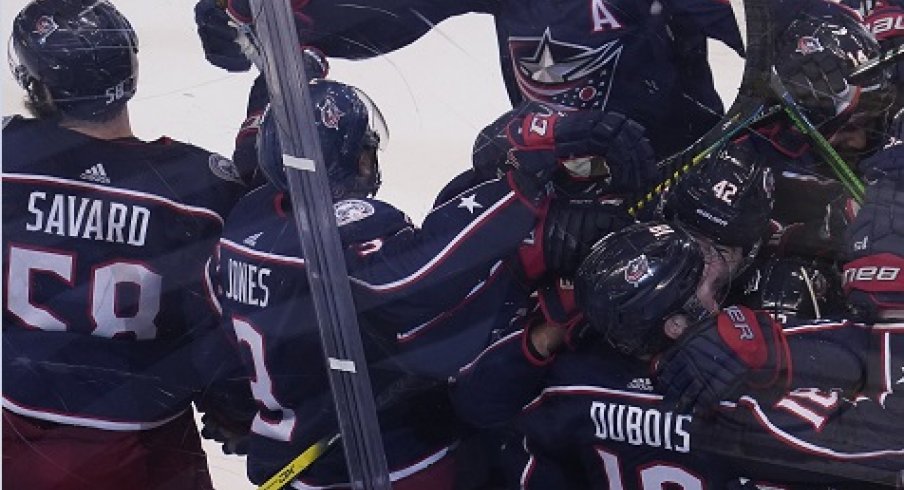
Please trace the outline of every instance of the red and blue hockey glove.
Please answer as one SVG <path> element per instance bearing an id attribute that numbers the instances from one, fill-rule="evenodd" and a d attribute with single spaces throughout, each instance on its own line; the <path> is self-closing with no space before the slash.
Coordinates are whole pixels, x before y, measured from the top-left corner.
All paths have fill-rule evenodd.
<path id="1" fill-rule="evenodd" d="M 904 7 L 887 1 L 879 0 L 872 11 L 865 17 L 864 22 L 868 28 L 875 36 L 885 54 L 904 45 Z M 900 59 L 889 68 L 892 80 L 896 83 L 904 82 L 904 62 Z"/>
<path id="2" fill-rule="evenodd" d="M 755 389 L 782 389 L 787 385 L 790 372 L 788 349 L 779 325 L 766 315 L 758 315 L 748 308 L 741 306 L 734 306 L 723 309 L 716 317 L 705 320 L 680 337 L 676 344 L 654 361 L 655 381 L 657 389 L 664 395 L 664 402 L 679 411 L 706 410 L 714 408 L 721 400 L 730 399 L 738 394 L 739 389 L 746 386 Z"/>
<path id="3" fill-rule="evenodd" d="M 845 234 L 845 246 L 849 260 L 844 267 L 844 289 L 849 303 L 857 314 L 858 319 L 871 322 L 893 314 L 896 319 L 904 316 L 904 276 L 901 272 L 904 265 L 904 147 L 897 138 L 878 153 L 863 162 L 867 184 L 864 203 Z M 900 138 L 901 121 L 895 121 L 896 136 Z"/>
<path id="4" fill-rule="evenodd" d="M 558 164 L 567 171 L 561 173 L 568 181 L 590 181 L 602 185 L 604 193 L 630 193 L 645 190 L 659 181 L 653 150 L 645 136 L 643 127 L 619 114 L 596 111 L 557 111 L 540 103 L 531 101 L 522 104 L 503 115 L 480 132 L 475 142 L 472 158 L 475 171 L 485 179 L 502 175 L 524 159 L 532 157 L 521 154 L 527 150 L 535 151 L 541 149 L 551 152 Z"/>
<path id="5" fill-rule="evenodd" d="M 506 175 L 513 188 L 530 201 L 536 203 L 547 196 L 549 185 L 554 174 L 561 166 L 554 153 L 554 125 L 559 116 L 557 112 L 539 113 L 534 112 L 516 116 L 505 126 L 505 133 L 509 148 L 506 153 L 506 157 L 500 171 Z"/>
<path id="6" fill-rule="evenodd" d="M 537 289 L 539 307 L 546 324 L 562 330 L 565 334 L 563 340 L 566 345 L 573 349 L 583 338 L 587 323 L 582 312 L 577 306 L 574 291 L 574 284 L 569 280 L 561 278 L 555 278 L 547 281 Z"/>
<path id="7" fill-rule="evenodd" d="M 644 127 L 619 113 L 594 111 L 576 111 L 567 113 L 557 121 L 555 128 L 555 153 L 572 178 L 600 181 L 606 184 L 607 191 L 625 193 L 644 192 L 660 181 L 654 152 L 646 136 Z"/>

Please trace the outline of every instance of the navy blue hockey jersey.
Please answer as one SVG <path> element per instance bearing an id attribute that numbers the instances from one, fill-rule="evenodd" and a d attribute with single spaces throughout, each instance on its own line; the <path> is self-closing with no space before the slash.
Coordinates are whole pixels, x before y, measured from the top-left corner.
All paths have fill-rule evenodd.
<path id="1" fill-rule="evenodd" d="M 737 474 L 724 462 L 696 451 L 695 439 L 691 431 L 694 416 L 671 412 L 663 406 L 661 396 L 654 392 L 648 364 L 622 355 L 611 349 L 561 353 L 551 361 L 540 361 L 526 351 L 524 331 L 518 331 L 496 342 L 464 369 L 454 385 L 453 396 L 456 408 L 465 420 L 480 426 L 494 426 L 515 417 L 517 427 L 525 436 L 526 459 L 516 473 L 520 475 L 520 487 L 526 489 L 575 489 L 726 488 Z"/>
<path id="2" fill-rule="evenodd" d="M 497 425 L 513 419 L 524 434 L 528 458 L 521 469 L 521 484 L 526 488 L 657 488 L 668 483 L 678 488 L 725 488 L 739 477 L 749 477 L 761 482 L 783 482 L 779 488 L 799 488 L 857 480 L 853 488 L 863 488 L 864 482 L 886 481 L 893 469 L 904 468 L 901 411 L 894 389 L 902 359 L 896 359 L 898 325 L 868 327 L 841 322 L 798 324 L 786 330 L 795 366 L 790 392 L 744 395 L 735 403 L 723 402 L 725 410 L 705 416 L 675 413 L 664 407 L 660 396 L 654 392 L 647 363 L 624 357 L 607 347 L 582 348 L 576 352 L 564 352 L 547 361 L 539 361 L 524 348 L 525 333 L 518 331 L 495 343 L 462 371 L 452 391 L 456 409 L 466 420 L 481 426 Z"/>
<path id="3" fill-rule="evenodd" d="M 535 212 L 512 192 L 506 182 L 495 180 L 480 185 L 430 212 L 421 229 L 414 228 L 402 212 L 387 204 L 373 199 L 349 199 L 335 203 L 337 223 L 346 251 L 346 259 L 375 397 L 413 375 L 444 379 L 490 342 L 491 328 L 498 323 L 496 315 L 508 318 L 518 302 L 504 298 L 526 298 L 527 294 L 502 261 L 514 252 L 536 223 Z M 244 197 L 228 219 L 219 252 L 221 300 L 228 329 L 234 333 L 246 364 L 253 369 L 252 390 L 261 408 L 253 424 L 248 463 L 249 479 L 261 484 L 318 439 L 338 430 L 303 259 L 286 196 L 267 184 Z M 442 457 L 454 442 L 444 388 L 435 394 L 428 390 L 381 410 L 379 416 L 392 479 L 416 472 Z M 341 451 L 335 450 L 322 457 L 301 476 L 299 484 L 316 486 L 344 482 L 347 476 Z"/>
<path id="4" fill-rule="evenodd" d="M 830 375 L 792 380 L 794 390 L 776 396 L 744 395 L 732 404 L 723 402 L 724 410 L 714 417 L 700 420 L 694 432 L 706 441 L 709 450 L 768 465 L 751 476 L 769 476 L 787 481 L 810 481 L 836 485 L 840 483 L 846 488 L 893 488 L 898 475 L 904 468 L 904 402 L 900 386 L 904 381 L 904 325 L 897 323 L 869 325 L 827 321 L 818 323 L 794 325 L 784 330 L 793 351 L 818 352 L 825 349 L 813 342 L 831 342 L 847 351 L 834 350 L 835 357 L 822 359 L 811 367 L 820 367 Z M 806 360 L 806 356 L 795 355 L 796 364 Z M 806 478 L 800 475 L 801 470 L 807 472 Z M 851 363 L 852 356 L 860 362 Z"/>
<path id="5" fill-rule="evenodd" d="M 315 46 L 329 56 L 348 58 L 367 58 L 409 45 L 445 18 L 470 12 L 487 13 L 495 17 L 501 70 L 513 106 L 524 100 L 535 100 L 566 107 L 616 111 L 644 124 L 658 154 L 663 156 L 685 147 L 718 121 L 724 108 L 715 90 L 707 57 L 706 38 L 719 39 L 740 53 L 742 49 L 740 33 L 729 3 L 716 0 L 669 0 L 661 1 L 605 0 L 520 1 L 500 0 L 440 1 L 434 0 L 381 0 L 364 9 L 348 3 L 323 0 L 296 3 L 296 17 L 302 43 Z M 251 22 L 248 0 L 231 0 L 229 9 L 236 18 Z"/>
<path id="6" fill-rule="evenodd" d="M 241 366 L 217 326 L 219 316 L 207 300 L 205 266 L 217 243 L 225 215 L 244 190 L 229 160 L 201 149 L 164 138 L 148 143 L 131 137 L 104 142 L 44 121 L 15 117 L 3 128 L 3 261 L 4 265 L 3 328 L 3 407 L 21 415 L 68 424 L 115 430 L 136 430 L 155 427 L 185 412 L 191 400 L 221 372 Z"/>

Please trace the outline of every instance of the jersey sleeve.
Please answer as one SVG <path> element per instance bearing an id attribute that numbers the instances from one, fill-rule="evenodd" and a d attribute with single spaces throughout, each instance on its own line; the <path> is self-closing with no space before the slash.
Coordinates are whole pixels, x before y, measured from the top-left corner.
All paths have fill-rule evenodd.
<path id="1" fill-rule="evenodd" d="M 529 352 L 524 343 L 528 341 L 526 330 L 519 330 L 500 339 L 488 347 L 471 362 L 463 367 L 452 386 L 452 398 L 457 412 L 466 422 L 479 427 L 489 427 L 503 424 L 513 419 L 520 413 L 521 409 L 540 394 L 545 382 L 545 377 L 551 360 L 540 360 Z"/>
<path id="2" fill-rule="evenodd" d="M 350 277 L 359 311 L 377 316 L 389 324 L 400 325 L 431 318 L 439 311 L 445 311 L 459 303 L 501 266 L 504 259 L 511 257 L 536 224 L 536 211 L 520 199 L 504 180 L 493 180 L 474 187 L 433 210 L 425 219 L 420 229 L 409 228 L 389 237 L 362 244 L 347 254 Z"/>
<path id="3" fill-rule="evenodd" d="M 296 21 L 301 44 L 315 46 L 328 56 L 350 59 L 357 59 L 375 57 L 411 44 L 433 28 L 438 23 L 450 17 L 471 12 L 491 13 L 496 7 L 497 1 L 491 0 L 438 1 L 434 0 L 383 0 L 371 2 L 365 7 L 356 4 L 331 0 L 316 0 L 301 2 L 293 2 Z M 229 12 L 233 17 L 249 24 L 252 20 L 249 0 L 229 0 Z"/>
<path id="4" fill-rule="evenodd" d="M 898 330 L 873 327 L 870 338 L 867 379 L 859 394 L 847 396 L 839 389 L 797 388 L 775 399 L 763 400 L 751 395 L 742 396 L 735 405 L 712 419 L 698 418 L 696 427 L 709 450 L 729 453 L 752 461 L 773 463 L 770 471 L 787 473 L 790 479 L 796 470 L 826 475 L 827 482 L 847 479 L 862 482 L 892 484 L 898 472 L 904 469 L 904 440 L 900 436 L 904 428 L 904 403 L 897 386 L 901 381 L 901 349 L 904 343 Z"/>
<path id="5" fill-rule="evenodd" d="M 743 54 L 744 50 L 739 28 L 730 4 L 726 2 L 715 0 L 672 0 L 667 3 L 672 12 L 673 20 L 669 23 L 679 36 L 697 35 L 701 33 L 709 38 L 721 41 L 739 54 Z"/>

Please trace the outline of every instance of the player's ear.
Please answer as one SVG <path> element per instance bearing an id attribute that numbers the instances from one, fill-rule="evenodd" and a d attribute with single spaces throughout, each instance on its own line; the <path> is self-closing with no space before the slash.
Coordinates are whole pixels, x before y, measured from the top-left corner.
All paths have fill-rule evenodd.
<path id="1" fill-rule="evenodd" d="M 373 175 L 376 171 L 376 161 L 377 163 L 376 149 L 365 148 L 360 154 L 358 162 L 358 170 L 357 174 L 360 176 L 365 177 Z"/>
<path id="2" fill-rule="evenodd" d="M 681 336 L 687 329 L 689 325 L 686 315 L 676 314 L 665 319 L 663 327 L 664 332 L 667 337 L 674 340 Z"/>

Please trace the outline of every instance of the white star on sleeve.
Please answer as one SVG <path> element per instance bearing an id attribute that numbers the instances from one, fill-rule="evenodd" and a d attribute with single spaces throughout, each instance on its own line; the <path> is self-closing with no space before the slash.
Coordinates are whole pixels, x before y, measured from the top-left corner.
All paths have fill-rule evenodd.
<path id="1" fill-rule="evenodd" d="M 484 206 L 476 202 L 476 194 L 469 195 L 471 196 L 461 198 L 461 201 L 457 208 L 464 208 L 468 210 L 472 215 L 476 208 L 483 208 Z"/>

